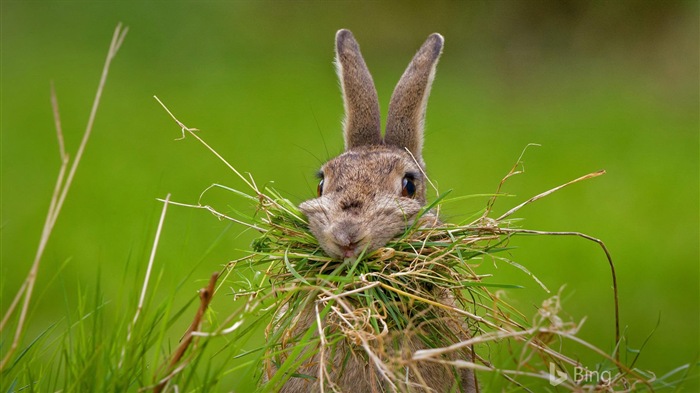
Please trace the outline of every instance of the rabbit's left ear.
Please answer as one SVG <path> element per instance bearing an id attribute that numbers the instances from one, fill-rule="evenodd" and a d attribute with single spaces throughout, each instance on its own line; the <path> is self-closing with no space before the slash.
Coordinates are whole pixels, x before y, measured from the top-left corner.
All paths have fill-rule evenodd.
<path id="1" fill-rule="evenodd" d="M 435 33 L 429 36 L 412 60 L 399 81 L 394 91 L 390 102 L 384 140 L 387 145 L 393 145 L 402 148 L 407 148 L 422 165 L 422 155 L 423 136 L 425 115 L 428 98 L 435 73 L 437 63 L 442 51 L 444 40 L 440 34 Z"/>

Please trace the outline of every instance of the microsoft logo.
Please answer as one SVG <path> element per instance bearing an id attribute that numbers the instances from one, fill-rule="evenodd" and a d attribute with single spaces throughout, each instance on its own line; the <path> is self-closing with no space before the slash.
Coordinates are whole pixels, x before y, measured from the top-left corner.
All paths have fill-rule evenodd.
<path id="1" fill-rule="evenodd" d="M 566 372 L 559 370 L 554 363 L 550 362 L 549 367 L 549 381 L 552 386 L 557 386 L 566 381 L 568 376 Z"/>

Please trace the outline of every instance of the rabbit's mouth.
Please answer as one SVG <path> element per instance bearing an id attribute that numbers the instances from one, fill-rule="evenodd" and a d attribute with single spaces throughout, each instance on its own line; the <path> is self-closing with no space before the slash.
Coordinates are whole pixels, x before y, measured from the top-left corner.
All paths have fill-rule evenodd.
<path id="1" fill-rule="evenodd" d="M 360 240 L 346 245 L 340 245 L 336 244 L 340 251 L 340 257 L 344 259 L 350 258 L 354 258 L 361 254 L 367 248 L 367 244 L 363 244 Z"/>
<path id="2" fill-rule="evenodd" d="M 333 257 L 341 259 L 354 258 L 367 251 L 372 251 L 368 249 L 371 245 L 369 239 L 365 236 L 360 237 L 350 236 L 345 231 L 341 231 L 341 233 L 334 233 L 332 232 L 328 234 L 328 241 L 326 244 L 325 251 Z"/>

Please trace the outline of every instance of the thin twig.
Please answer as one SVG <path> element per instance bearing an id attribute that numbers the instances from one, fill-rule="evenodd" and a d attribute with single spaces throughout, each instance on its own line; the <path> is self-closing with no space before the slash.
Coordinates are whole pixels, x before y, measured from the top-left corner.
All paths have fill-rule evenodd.
<path id="1" fill-rule="evenodd" d="M 164 202 L 151 251 L 140 296 L 134 317 L 128 328 L 126 341 L 122 349 L 121 356 L 118 366 L 118 369 L 122 367 L 126 352 L 127 346 L 131 339 L 133 329 L 137 322 L 143 307 L 153 265 L 163 226 L 170 197 L 170 193 L 165 198 Z"/>
<path id="2" fill-rule="evenodd" d="M 64 138 L 61 125 L 59 107 L 53 82 L 51 82 L 50 97 L 57 136 L 61 166 L 59 171 L 50 202 L 49 209 L 46 216 L 41 238 L 43 244 L 43 240 L 50 232 L 51 227 L 49 224 L 55 213 L 56 205 L 67 167 L 69 158 L 65 150 Z M 3 331 L 6 324 L 8 322 L 20 300 L 27 286 L 27 279 L 22 284 L 11 304 L 6 312 L 0 325 L 0 331 Z M 41 246 L 43 251 L 43 245 L 39 245 Z"/>
<path id="3" fill-rule="evenodd" d="M 215 216 L 220 219 L 226 219 L 236 223 L 247 227 L 253 229 L 262 233 L 266 232 L 266 230 L 257 226 L 231 217 L 219 212 L 211 206 L 198 204 L 198 205 L 184 203 L 178 202 L 168 201 L 167 203 L 178 206 L 207 210 Z M 162 199 L 158 199 L 160 202 L 166 202 Z"/>
<path id="4" fill-rule="evenodd" d="M 51 102 L 53 111 L 55 126 L 56 130 L 60 156 L 62 162 L 67 162 L 69 158 L 65 148 L 65 146 L 61 123 L 59 107 L 54 85 L 52 80 L 51 85 Z"/>
<path id="5" fill-rule="evenodd" d="M 319 350 L 319 360 L 318 375 L 319 385 L 321 393 L 325 393 L 325 388 L 324 383 L 327 372 L 326 373 L 325 360 L 325 355 L 327 344 L 326 336 L 325 336 L 323 323 L 321 319 L 321 313 L 319 310 L 319 302 L 315 302 L 314 305 L 316 323 L 319 337 L 320 341 Z"/>
<path id="6" fill-rule="evenodd" d="M 531 203 L 537 200 L 547 196 L 565 187 L 581 181 L 600 176 L 606 173 L 604 169 L 596 172 L 590 173 L 573 180 L 544 192 L 539 194 L 516 206 L 505 213 L 495 220 L 500 222 L 514 213 L 526 205 Z"/>
<path id="7" fill-rule="evenodd" d="M 259 190 L 224 158 L 210 146 L 201 138 L 195 134 L 196 128 L 189 128 L 176 118 L 173 114 L 157 96 L 153 96 L 156 100 L 164 109 L 178 125 L 181 129 L 184 137 L 185 130 L 192 136 L 196 139 L 202 144 L 209 150 L 221 161 L 230 169 L 249 187 L 257 194 L 260 195 L 261 194 Z"/>
<path id="8" fill-rule="evenodd" d="M 522 164 L 522 160 L 527 149 L 532 146 L 541 146 L 538 144 L 530 143 L 522 150 L 520 155 L 505 177 L 502 178 L 499 184 L 495 193 L 490 197 L 485 210 L 480 219 L 481 220 L 486 219 L 489 215 L 497 199 L 501 194 L 501 190 L 503 186 L 508 179 L 513 176 L 524 172 L 524 166 L 522 170 L 517 170 L 518 166 Z"/>
<path id="9" fill-rule="evenodd" d="M 115 29 L 92 107 L 84 134 L 67 177 L 64 183 L 64 176 L 68 163 L 68 156 L 65 152 L 63 137 L 57 103 L 52 88 L 52 98 L 54 115 L 62 164 L 45 222 L 37 251 L 33 263 L 27 276 L 17 295 L 24 294 L 24 299 L 18 320 L 14 337 L 9 349 L 0 363 L 0 371 L 4 369 L 16 350 L 24 330 L 24 325 L 27 315 L 42 256 L 66 197 L 92 131 L 94 121 L 111 63 L 123 41 L 128 30 L 119 23 Z M 3 322 L 0 328 L 4 328 L 17 304 L 14 300 L 3 318 Z"/>
<path id="10" fill-rule="evenodd" d="M 616 346 L 620 344 L 621 340 L 619 322 L 620 324 L 618 289 L 615 268 L 611 255 L 604 242 L 601 240 L 586 234 L 578 232 L 556 232 L 520 229 L 499 228 L 498 231 L 511 234 L 527 234 L 542 235 L 565 236 L 576 236 L 595 242 L 601 247 L 605 254 L 608 261 L 611 272 L 613 288 L 615 320 L 615 338 Z M 620 358 L 619 350 L 615 350 L 615 358 L 618 363 L 620 363 Z"/>
<path id="11" fill-rule="evenodd" d="M 116 55 L 128 31 L 128 27 L 123 28 L 120 22 L 115 29 L 103 69 L 86 128 L 76 154 L 75 158 L 68 174 L 65 187 L 63 187 L 56 209 L 60 209 L 64 202 L 71 184 L 80 162 L 86 146 L 92 132 L 94 122 L 101 98 L 109 71 L 110 66 L 113 59 Z"/>
<path id="12" fill-rule="evenodd" d="M 233 333 L 235 331 L 243 325 L 245 321 L 242 316 L 245 315 L 258 308 L 260 304 L 260 300 L 257 300 L 256 293 L 250 293 L 247 301 L 240 311 L 233 313 L 222 322 L 220 326 L 226 326 L 236 315 L 239 319 L 228 327 L 223 329 L 219 328 L 213 332 L 195 331 L 190 332 L 192 336 L 201 337 L 208 337 L 221 336 Z M 213 289 L 214 293 L 218 290 L 218 287 Z"/>
<path id="13" fill-rule="evenodd" d="M 51 100 L 57 134 L 61 164 L 50 202 L 49 208 L 46 216 L 40 239 L 40 243 L 31 271 L 38 270 L 38 264 L 53 227 L 52 223 L 56 214 L 56 207 L 59 193 L 64 185 L 63 182 L 68 164 L 68 156 L 65 152 L 63 141 L 63 137 L 57 100 L 55 94 L 55 90 L 51 83 Z M 0 325 L 0 331 L 3 331 L 6 324 L 8 322 L 25 291 L 29 282 L 29 276 L 22 284 L 9 308 L 6 312 Z"/>
<path id="14" fill-rule="evenodd" d="M 182 358 L 185 352 L 193 341 L 195 336 L 191 334 L 199 329 L 202 319 L 213 297 L 219 273 L 215 271 L 211 277 L 207 287 L 200 289 L 199 293 L 200 301 L 200 306 L 182 341 L 173 355 L 167 367 L 168 372 L 168 376 L 160 381 L 153 389 L 154 393 L 160 393 L 168 382 L 177 374 L 171 371 L 175 370 L 178 363 Z M 176 369 L 182 371 L 185 365 L 185 363 Z"/>

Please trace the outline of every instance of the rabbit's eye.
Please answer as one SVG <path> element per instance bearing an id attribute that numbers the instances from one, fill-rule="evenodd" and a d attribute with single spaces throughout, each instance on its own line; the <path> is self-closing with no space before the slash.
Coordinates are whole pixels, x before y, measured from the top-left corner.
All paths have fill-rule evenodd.
<path id="1" fill-rule="evenodd" d="M 323 192 L 323 189 L 324 179 L 321 179 L 317 187 L 317 195 L 318 197 L 322 196 Z"/>
<path id="2" fill-rule="evenodd" d="M 413 198 L 415 196 L 416 188 L 415 184 L 413 179 L 406 176 L 406 177 L 403 178 L 402 183 L 402 196 L 405 197 Z"/>

